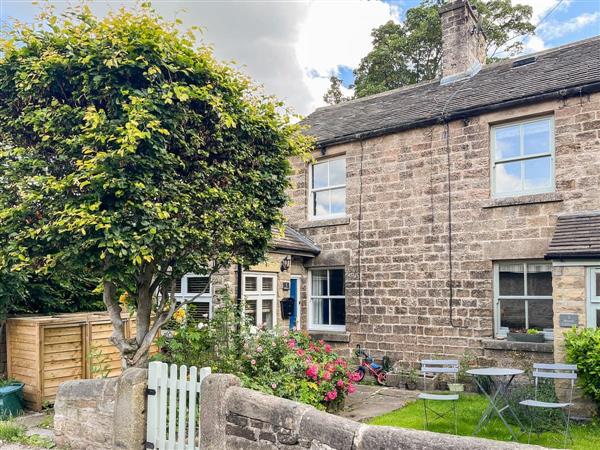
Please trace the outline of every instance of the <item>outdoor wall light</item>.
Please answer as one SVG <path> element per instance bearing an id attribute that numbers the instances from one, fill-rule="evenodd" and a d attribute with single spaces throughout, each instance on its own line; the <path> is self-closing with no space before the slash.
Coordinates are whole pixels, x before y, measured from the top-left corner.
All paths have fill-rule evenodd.
<path id="1" fill-rule="evenodd" d="M 281 272 L 285 272 L 290 268 L 291 264 L 291 257 L 288 255 L 284 257 L 285 258 L 281 261 L 281 265 L 280 268 Z"/>

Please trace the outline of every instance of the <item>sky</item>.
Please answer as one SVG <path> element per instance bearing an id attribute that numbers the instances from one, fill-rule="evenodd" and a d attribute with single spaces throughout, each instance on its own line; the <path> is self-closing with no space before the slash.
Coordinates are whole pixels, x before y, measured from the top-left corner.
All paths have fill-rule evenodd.
<path id="1" fill-rule="evenodd" d="M 419 4 L 419 0 L 315 0 L 309 1 L 281 0 L 277 1 L 257 0 L 192 0 L 178 1 L 156 0 L 151 3 L 167 19 L 181 19 L 184 28 L 195 25 L 203 28 L 202 41 L 213 46 L 216 58 L 233 63 L 262 86 L 265 92 L 282 100 L 295 112 L 304 115 L 325 104 L 322 98 L 329 85 L 329 77 L 334 74 L 342 79 L 345 93 L 351 95 L 352 71 L 372 47 L 370 34 L 372 29 L 390 20 L 398 22 L 403 20 L 407 9 Z M 535 35 L 524 39 L 525 53 L 536 52 L 600 34 L 600 0 L 511 0 L 533 6 L 533 23 L 537 24 L 543 19 Z M 4 27 L 13 20 L 32 21 L 39 9 L 28 0 L 0 0 L 0 18 Z M 123 6 L 133 8 L 136 2 L 119 0 L 88 0 L 96 14 L 105 14 L 108 9 Z M 68 4 L 64 1 L 49 1 L 59 10 Z"/>

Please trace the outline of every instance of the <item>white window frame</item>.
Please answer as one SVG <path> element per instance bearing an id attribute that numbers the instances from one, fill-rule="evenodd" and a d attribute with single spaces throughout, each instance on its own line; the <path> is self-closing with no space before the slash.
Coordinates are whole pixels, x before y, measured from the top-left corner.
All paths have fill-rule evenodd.
<path id="1" fill-rule="evenodd" d="M 600 267 L 590 267 L 587 269 L 588 281 L 587 286 L 588 284 L 587 305 L 587 309 L 586 313 L 587 317 L 587 326 L 595 328 L 599 325 L 596 322 L 596 311 L 600 309 L 600 296 L 595 296 L 596 290 L 596 274 L 600 272 Z"/>
<path id="2" fill-rule="evenodd" d="M 346 282 L 346 272 L 345 267 L 323 267 L 321 268 L 309 269 L 308 274 L 307 292 L 308 300 L 308 329 L 316 331 L 325 331 L 346 332 L 346 325 L 316 324 L 314 323 L 313 310 L 312 306 L 313 302 L 313 299 L 323 298 L 334 299 L 343 299 L 346 306 L 346 295 L 334 295 L 312 296 L 312 271 L 320 271 L 327 270 L 327 280 L 328 290 L 330 287 L 330 270 L 344 270 L 344 285 Z M 330 323 L 331 321 L 331 313 L 330 315 Z M 346 317 L 344 317 L 344 321 L 346 321 Z M 330 305 L 330 312 L 331 310 L 331 303 Z"/>
<path id="3" fill-rule="evenodd" d="M 543 116 L 529 119 L 514 121 L 492 126 L 490 131 L 491 167 L 491 179 L 492 197 L 497 198 L 516 197 L 526 195 L 554 192 L 556 184 L 555 181 L 555 141 L 554 120 L 554 116 Z M 550 186 L 545 188 L 525 190 L 525 189 L 515 192 L 496 193 L 496 165 L 503 163 L 514 162 L 522 162 L 550 156 L 550 168 L 551 172 L 550 176 L 551 182 Z M 496 159 L 496 134 L 497 130 L 516 126 L 520 126 L 520 150 L 523 150 L 524 143 L 523 126 L 528 124 L 543 121 L 549 121 L 550 143 L 549 151 L 530 155 L 520 155 L 515 157 Z M 523 185 L 524 175 L 523 169 L 521 169 L 521 185 Z"/>
<path id="4" fill-rule="evenodd" d="M 267 301 L 272 297 L 272 311 L 273 319 L 272 328 L 276 327 L 278 323 L 277 316 L 277 291 L 278 287 L 277 280 L 277 275 L 272 273 L 256 272 L 244 272 L 242 278 L 243 287 L 242 289 L 244 301 L 249 300 L 256 301 L 256 316 L 254 326 L 262 326 L 262 321 L 263 301 Z M 246 291 L 246 279 L 249 277 L 257 277 L 257 291 Z M 266 278 L 271 278 L 273 281 L 273 290 L 264 291 L 262 281 Z"/>
<path id="5" fill-rule="evenodd" d="M 345 179 L 343 184 L 335 185 L 329 185 L 325 187 L 313 189 L 313 169 L 315 165 L 329 163 L 336 160 L 343 160 L 347 162 L 346 155 L 342 155 L 321 160 L 317 160 L 317 161 L 308 165 L 308 205 L 307 203 L 308 210 L 308 216 L 310 220 L 320 220 L 343 217 L 347 216 L 346 209 L 347 191 L 346 194 L 344 204 L 344 213 L 330 213 L 326 215 L 315 215 L 313 206 L 314 202 L 313 200 L 315 193 L 320 192 L 333 190 L 347 187 L 347 183 Z M 328 179 L 329 177 L 329 166 L 328 168 Z M 330 209 L 331 207 L 331 201 L 330 203 Z M 346 165 L 346 171 L 347 169 L 347 164 Z"/>
<path id="6" fill-rule="evenodd" d="M 212 317 L 213 311 L 213 287 L 209 277 L 205 275 L 190 273 L 186 273 L 181 279 L 181 292 L 175 294 L 175 301 L 180 302 L 188 301 L 196 297 L 192 303 L 209 303 L 209 319 L 213 318 Z M 199 277 L 209 278 L 209 288 L 207 292 L 203 294 L 193 293 L 188 292 L 188 278 Z"/>
<path id="7" fill-rule="evenodd" d="M 528 300 L 547 300 L 553 303 L 553 296 L 527 296 L 527 264 L 547 264 L 552 271 L 552 264 L 544 260 L 498 260 L 493 262 L 494 281 L 493 286 L 493 290 L 494 300 L 493 305 L 494 311 L 494 333 L 496 337 L 506 337 L 509 330 L 507 327 L 501 327 L 500 304 L 501 299 L 511 300 L 511 299 L 524 301 L 525 305 L 525 322 L 527 327 L 529 323 L 528 316 Z M 524 283 L 525 295 L 521 296 L 508 296 L 506 295 L 500 296 L 499 291 L 499 268 L 501 264 L 520 264 L 524 265 Z M 547 328 L 543 330 L 545 340 L 554 340 L 554 329 Z"/>

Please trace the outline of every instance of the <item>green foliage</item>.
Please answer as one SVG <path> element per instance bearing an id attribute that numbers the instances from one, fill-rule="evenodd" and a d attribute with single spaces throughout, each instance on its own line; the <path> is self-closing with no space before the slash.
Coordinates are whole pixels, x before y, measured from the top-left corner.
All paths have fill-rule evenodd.
<path id="1" fill-rule="evenodd" d="M 349 100 L 349 98 L 344 96 L 341 90 L 342 82 L 340 79 L 335 76 L 330 76 L 330 86 L 324 95 L 322 100 L 331 105 L 341 103 L 345 101 Z"/>
<path id="2" fill-rule="evenodd" d="M 439 7 L 445 2 L 441 0 L 423 0 L 420 5 L 407 10 L 405 22 L 399 23 L 389 22 L 372 30 L 373 48 L 361 61 L 355 72 L 355 96 L 361 97 L 436 78 L 441 75 L 442 35 Z M 518 4 L 512 5 L 511 0 L 492 0 L 485 2 L 481 0 L 471 0 L 472 5 L 476 7 L 481 15 L 483 25 L 487 38 L 487 51 L 491 61 L 497 60 L 496 55 L 501 48 L 509 55 L 513 55 L 522 50 L 522 43 L 518 40 L 511 40 L 514 36 L 532 34 L 535 28 L 531 23 L 532 7 Z"/>
<path id="3" fill-rule="evenodd" d="M 270 394 L 306 403 L 321 409 L 330 408 L 335 409 L 341 405 L 346 394 L 355 390 L 346 361 L 332 351 L 330 346 L 322 342 L 313 342 L 307 335 L 297 332 L 257 329 L 243 318 L 238 328 L 236 306 L 226 294 L 221 294 L 222 307 L 216 309 L 212 320 L 207 324 L 202 323 L 183 326 L 175 330 L 172 337 L 161 337 L 159 341 L 161 352 L 157 359 L 170 363 L 192 365 L 199 367 L 211 367 L 214 372 L 232 373 L 240 377 L 244 386 Z"/>
<path id="4" fill-rule="evenodd" d="M 55 445 L 49 438 L 38 435 L 27 436 L 25 427 L 16 423 L 11 420 L 6 420 L 4 421 L 0 421 L 0 442 L 21 444 L 45 448 L 54 448 Z"/>
<path id="5" fill-rule="evenodd" d="M 32 272 L 68 281 L 73 274 L 86 273 L 101 281 L 116 332 L 115 340 L 129 365 L 143 360 L 156 329 L 175 311 L 170 293 L 173 279 L 188 272 L 209 274 L 235 261 L 247 266 L 262 260 L 274 226 L 281 224 L 290 172 L 289 157 L 306 155 L 312 141 L 304 136 L 280 103 L 264 95 L 244 76 L 214 59 L 209 47 L 194 42 L 194 31 L 182 34 L 173 23 L 165 21 L 146 5 L 134 13 L 123 9 L 97 19 L 86 6 L 68 9 L 58 17 L 48 10 L 32 25 L 18 23 L 6 28 L 1 45 L 0 72 L 0 163 L 2 170 L 0 177 L 0 270 Z M 135 342 L 125 342 L 116 296 L 124 291 L 130 292 L 137 311 L 138 335 Z M 152 298 L 158 287 L 162 294 L 155 327 L 149 328 Z"/>
<path id="6" fill-rule="evenodd" d="M 465 436 L 471 436 L 475 429 L 482 414 L 488 405 L 487 399 L 482 395 L 461 393 L 457 406 L 458 428 L 458 435 Z M 423 430 L 424 426 L 424 410 L 422 401 L 409 402 L 404 408 L 373 418 L 369 423 L 373 425 L 391 426 Z M 596 422 L 584 424 L 576 424 L 572 422 L 570 427 L 573 438 L 573 444 L 569 447 L 575 450 L 586 450 L 600 448 L 600 424 Z M 486 425 L 478 436 L 503 441 L 511 441 L 512 437 L 499 419 L 495 418 Z M 539 435 L 532 435 L 532 444 L 540 445 L 555 448 L 563 443 L 562 428 L 558 428 L 553 431 L 544 432 Z M 442 420 L 430 422 L 430 431 L 446 433 L 454 432 L 453 415 L 449 414 Z M 522 443 L 527 443 L 527 433 L 518 433 L 518 440 Z"/>
<path id="7" fill-rule="evenodd" d="M 92 345 L 89 351 L 87 356 L 90 362 L 90 369 L 92 378 L 107 378 L 110 373 L 110 367 L 109 363 L 110 359 L 108 355 L 103 353 L 102 349 Z"/>
<path id="8" fill-rule="evenodd" d="M 566 357 L 568 362 L 573 364 L 577 364 L 578 372 L 578 383 L 585 394 L 595 401 L 600 409 L 600 329 L 594 328 L 578 329 L 574 328 L 565 334 Z"/>
<path id="9" fill-rule="evenodd" d="M 561 410 L 546 408 L 526 408 L 519 405 L 520 401 L 531 399 L 548 402 L 559 402 L 555 390 L 555 386 L 552 379 L 540 379 L 538 382 L 537 394 L 533 381 L 527 384 L 517 385 L 510 390 L 508 397 L 509 403 L 515 412 L 521 423 L 528 424 L 532 417 L 534 420 L 534 432 L 550 431 L 561 428 L 564 424 Z M 518 423 L 511 416 L 506 417 L 514 426 Z"/>

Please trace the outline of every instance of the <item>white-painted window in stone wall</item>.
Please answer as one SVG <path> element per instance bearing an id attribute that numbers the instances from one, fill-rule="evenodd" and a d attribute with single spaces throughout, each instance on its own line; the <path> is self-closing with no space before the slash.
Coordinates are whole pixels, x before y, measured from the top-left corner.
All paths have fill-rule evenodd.
<path id="1" fill-rule="evenodd" d="M 314 269 L 310 271 L 310 285 L 309 290 L 310 294 L 309 305 L 309 328 L 313 330 L 345 331 L 345 278 L 344 269 L 338 268 L 333 269 Z"/>
<path id="2" fill-rule="evenodd" d="M 600 267 L 589 267 L 588 278 L 589 282 L 588 287 L 588 295 L 587 326 L 594 328 L 600 328 Z"/>
<path id="3" fill-rule="evenodd" d="M 544 332 L 546 339 L 553 339 L 552 268 L 552 264 L 541 261 L 532 261 L 526 262 L 516 261 L 514 262 L 495 262 L 494 267 L 494 292 L 495 332 L 496 336 L 506 336 L 507 332 L 513 330 L 519 330 L 536 329 Z"/>
<path id="4" fill-rule="evenodd" d="M 552 117 L 544 117 L 495 126 L 491 128 L 492 174 L 492 192 L 494 197 L 504 197 L 551 192 L 554 191 L 554 125 Z"/>
<path id="5" fill-rule="evenodd" d="M 309 217 L 312 219 L 320 219 L 338 217 L 343 217 L 346 213 L 346 159 L 343 157 L 337 157 L 310 165 L 309 178 Z"/>
<path id="6" fill-rule="evenodd" d="M 275 324 L 276 288 L 277 284 L 275 275 L 252 272 L 244 273 L 243 282 L 243 295 L 245 303 L 245 313 L 256 326 L 263 326 L 266 328 L 273 328 Z"/>

